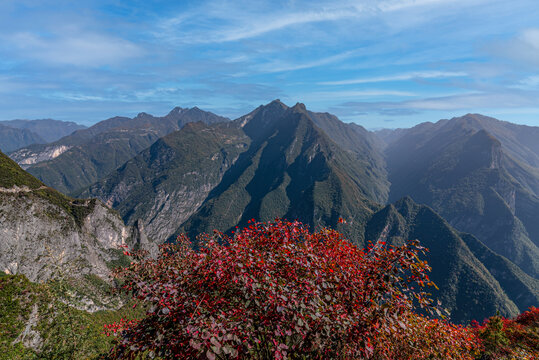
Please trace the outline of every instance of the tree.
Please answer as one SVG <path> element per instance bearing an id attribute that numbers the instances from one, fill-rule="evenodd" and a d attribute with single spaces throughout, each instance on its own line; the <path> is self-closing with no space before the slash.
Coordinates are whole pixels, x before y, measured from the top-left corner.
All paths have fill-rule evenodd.
<path id="1" fill-rule="evenodd" d="M 277 220 L 271 223 L 251 222 L 248 228 L 237 230 L 231 237 L 219 232 L 199 235 L 196 250 L 186 236 L 180 236 L 175 244 L 163 245 L 157 259 L 147 258 L 143 253 L 125 251 L 134 258 L 129 267 L 118 269 L 115 275 L 124 288 L 147 307 L 147 316 L 139 321 L 125 321 L 106 326 L 106 332 L 119 334 L 118 345 L 110 352 L 113 358 L 133 358 L 146 355 L 170 359 L 223 359 L 227 358 L 256 359 L 342 359 L 441 358 L 470 359 L 477 346 L 474 336 L 469 330 L 414 314 L 413 308 L 434 309 L 424 287 L 432 285 L 426 273 L 430 269 L 427 263 L 419 259 L 418 254 L 426 250 L 413 241 L 399 247 L 387 246 L 382 242 L 371 244 L 363 250 L 346 241 L 340 233 L 326 228 L 312 234 L 302 223 Z"/>
<path id="2" fill-rule="evenodd" d="M 507 319 L 499 315 L 493 316 L 485 320 L 481 326 L 476 322 L 472 323 L 473 328 L 481 342 L 483 349 L 481 359 L 489 360 L 502 359 L 539 359 L 539 308 L 532 307 L 513 319 Z"/>

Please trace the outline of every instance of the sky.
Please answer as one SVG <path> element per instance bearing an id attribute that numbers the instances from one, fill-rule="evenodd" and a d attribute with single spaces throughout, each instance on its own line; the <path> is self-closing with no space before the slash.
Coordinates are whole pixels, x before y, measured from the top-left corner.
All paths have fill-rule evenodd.
<path id="1" fill-rule="evenodd" d="M 310 110 L 333 113 L 346 122 L 355 122 L 369 129 L 409 127 L 421 122 L 478 113 L 517 123 L 539 126 L 539 3 L 535 0 L 364 0 L 360 1 L 276 0 L 157 1 L 141 0 L 122 1 L 2 0 L 0 4 L 0 119 L 49 118 L 74 121 L 86 125 L 117 115 L 132 116 L 144 112 L 162 116 L 176 106 L 201 108 L 233 119 L 277 98 L 290 106 L 302 101 Z"/>

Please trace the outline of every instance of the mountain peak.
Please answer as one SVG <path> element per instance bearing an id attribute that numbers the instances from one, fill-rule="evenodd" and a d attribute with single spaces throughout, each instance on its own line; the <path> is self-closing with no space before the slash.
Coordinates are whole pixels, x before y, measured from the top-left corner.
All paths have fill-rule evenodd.
<path id="1" fill-rule="evenodd" d="M 180 114 L 186 111 L 188 109 L 185 109 L 179 106 L 176 106 L 169 112 L 167 116 L 171 116 L 176 114 Z"/>
<path id="2" fill-rule="evenodd" d="M 502 122 L 494 118 L 475 113 L 469 113 L 460 117 L 454 117 L 448 122 L 457 124 L 464 128 L 470 128 L 474 130 L 479 130 L 493 125 Z"/>
<path id="3" fill-rule="evenodd" d="M 153 116 L 145 112 L 141 112 L 134 118 L 140 118 L 144 117 Z"/>
<path id="4" fill-rule="evenodd" d="M 298 102 L 291 108 L 292 111 L 299 112 L 306 112 L 307 110 L 305 104 Z"/>
<path id="5" fill-rule="evenodd" d="M 280 99 L 276 99 L 272 100 L 269 104 L 268 102 L 268 105 L 273 104 L 277 104 L 287 106 L 283 103 L 282 103 Z"/>
<path id="6" fill-rule="evenodd" d="M 398 212 L 406 218 L 410 218 L 411 216 L 417 212 L 418 204 L 409 196 L 405 196 L 401 198 L 401 199 L 394 203 L 394 205 Z"/>

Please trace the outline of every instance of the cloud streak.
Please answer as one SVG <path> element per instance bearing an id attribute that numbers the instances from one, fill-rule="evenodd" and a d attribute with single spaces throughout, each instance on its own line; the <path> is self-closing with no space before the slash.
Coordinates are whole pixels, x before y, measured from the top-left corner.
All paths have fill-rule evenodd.
<path id="1" fill-rule="evenodd" d="M 8 36 L 4 36 L 3 40 L 10 44 L 10 47 L 16 51 L 21 56 L 57 65 L 69 65 L 89 67 L 97 67 L 107 65 L 116 65 L 128 59 L 141 56 L 144 52 L 139 46 L 121 38 L 95 33 L 73 33 L 49 36 L 41 36 L 35 33 L 25 32 L 21 32 Z"/>
<path id="2" fill-rule="evenodd" d="M 336 107 L 335 110 L 348 116 L 357 113 L 363 114 L 368 113 L 377 113 L 387 115 L 401 115 L 405 113 L 417 113 L 425 111 L 452 111 L 457 110 L 466 111 L 476 109 L 476 110 L 486 108 L 497 109 L 535 107 L 539 106 L 538 100 L 539 92 L 522 92 L 516 93 L 467 93 L 449 96 L 431 97 L 426 98 L 402 101 L 354 102 L 345 102 Z"/>
<path id="3" fill-rule="evenodd" d="M 464 77 L 468 75 L 467 73 L 463 72 L 454 72 L 432 71 L 422 71 L 420 72 L 413 72 L 393 75 L 385 76 L 364 78 L 360 78 L 344 80 L 332 81 L 321 82 L 318 84 L 325 85 L 348 85 L 352 84 L 375 83 L 384 82 L 401 81 L 421 79 L 435 79 L 455 77 Z"/>

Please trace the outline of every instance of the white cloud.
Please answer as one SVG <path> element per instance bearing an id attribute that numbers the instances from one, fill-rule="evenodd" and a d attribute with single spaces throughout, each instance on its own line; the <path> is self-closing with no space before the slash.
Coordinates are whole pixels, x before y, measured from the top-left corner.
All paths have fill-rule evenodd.
<path id="1" fill-rule="evenodd" d="M 535 76 L 530 76 L 520 81 L 520 84 L 525 87 L 539 87 L 539 75 L 533 75 Z"/>
<path id="2" fill-rule="evenodd" d="M 283 9 L 273 6 L 270 11 L 263 6 L 268 4 L 264 2 L 257 2 L 258 7 L 239 1 L 232 2 L 228 1 L 204 3 L 198 8 L 161 20 L 159 25 L 162 31 L 155 36 L 168 38 L 168 40 L 189 43 L 229 42 L 248 39 L 272 32 L 299 25 L 322 22 L 349 20 L 361 18 L 367 18 L 385 13 L 396 13 L 407 10 L 414 10 L 444 6 L 458 3 L 466 6 L 488 0 L 397 0 L 365 1 L 361 2 L 351 0 L 332 3 L 319 3 L 315 1 L 307 4 L 302 2 L 300 6 L 288 6 Z"/>
<path id="3" fill-rule="evenodd" d="M 332 21 L 339 20 L 344 18 L 357 16 L 357 13 L 356 13 L 342 9 L 343 10 L 326 11 L 299 13 L 295 13 L 283 16 L 278 16 L 258 19 L 258 21 L 246 24 L 244 26 L 223 31 L 215 40 L 222 41 L 235 41 L 254 37 L 273 31 L 279 30 L 291 26 L 315 22 Z"/>
<path id="4" fill-rule="evenodd" d="M 487 46 L 487 51 L 495 55 L 517 61 L 523 64 L 530 64 L 534 66 L 539 65 L 539 28 L 530 28 L 523 31 L 512 39 L 491 44 Z"/>
<path id="5" fill-rule="evenodd" d="M 483 93 L 471 92 L 456 95 L 426 98 L 414 100 L 398 101 L 362 102 L 350 102 L 341 104 L 339 108 L 349 113 L 360 112 L 368 112 L 400 115 L 406 112 L 434 111 L 451 111 L 455 110 L 472 111 L 478 111 L 478 109 L 506 109 L 511 108 L 515 109 L 531 107 L 537 107 L 538 92 L 527 92 Z"/>
<path id="6" fill-rule="evenodd" d="M 324 91 L 308 93 L 303 93 L 296 97 L 297 98 L 303 101 L 320 101 L 340 99 L 342 100 L 347 99 L 367 98 L 371 97 L 390 96 L 407 97 L 414 96 L 417 95 L 411 92 L 391 90 L 382 90 L 373 89 L 369 90 L 362 90 L 340 91 L 330 91 L 326 92 Z"/>
<path id="7" fill-rule="evenodd" d="M 126 40 L 120 38 L 94 33 L 71 33 L 53 36 L 39 36 L 33 33 L 21 32 L 8 37 L 4 36 L 4 40 L 11 44 L 12 47 L 16 49 L 21 57 L 35 59 L 53 64 L 92 67 L 117 64 L 129 58 L 140 56 L 143 52 L 140 47 Z"/>
<path id="8" fill-rule="evenodd" d="M 528 45 L 533 49 L 537 51 L 539 51 L 539 29 L 533 28 L 532 29 L 528 29 L 522 32 L 521 36 L 520 37 L 523 42 Z"/>
<path id="9" fill-rule="evenodd" d="M 285 63 L 275 62 L 261 65 L 258 68 L 260 71 L 269 73 L 276 72 L 280 72 L 305 69 L 326 65 L 347 59 L 357 54 L 357 51 L 348 51 L 342 53 L 308 62 L 292 64 L 293 63 Z"/>
<path id="10" fill-rule="evenodd" d="M 64 100 L 71 101 L 112 101 L 116 100 L 109 97 L 106 97 L 91 95 L 77 93 L 57 92 L 52 92 L 54 93 L 47 94 L 43 97 L 47 98 Z"/>
<path id="11" fill-rule="evenodd" d="M 393 1 L 389 1 L 383 2 L 379 5 L 380 10 L 385 11 L 397 11 L 412 8 L 423 7 L 435 5 L 443 5 L 459 3 L 469 3 L 471 0 L 397 0 Z"/>
<path id="12" fill-rule="evenodd" d="M 417 79 L 447 78 L 452 77 L 463 77 L 469 75 L 464 72 L 455 72 L 433 71 L 421 71 L 419 72 L 413 72 L 379 77 L 363 78 L 352 79 L 336 81 L 321 82 L 318 84 L 327 85 L 347 85 L 352 84 L 373 83 L 395 81 L 401 81 Z"/>

